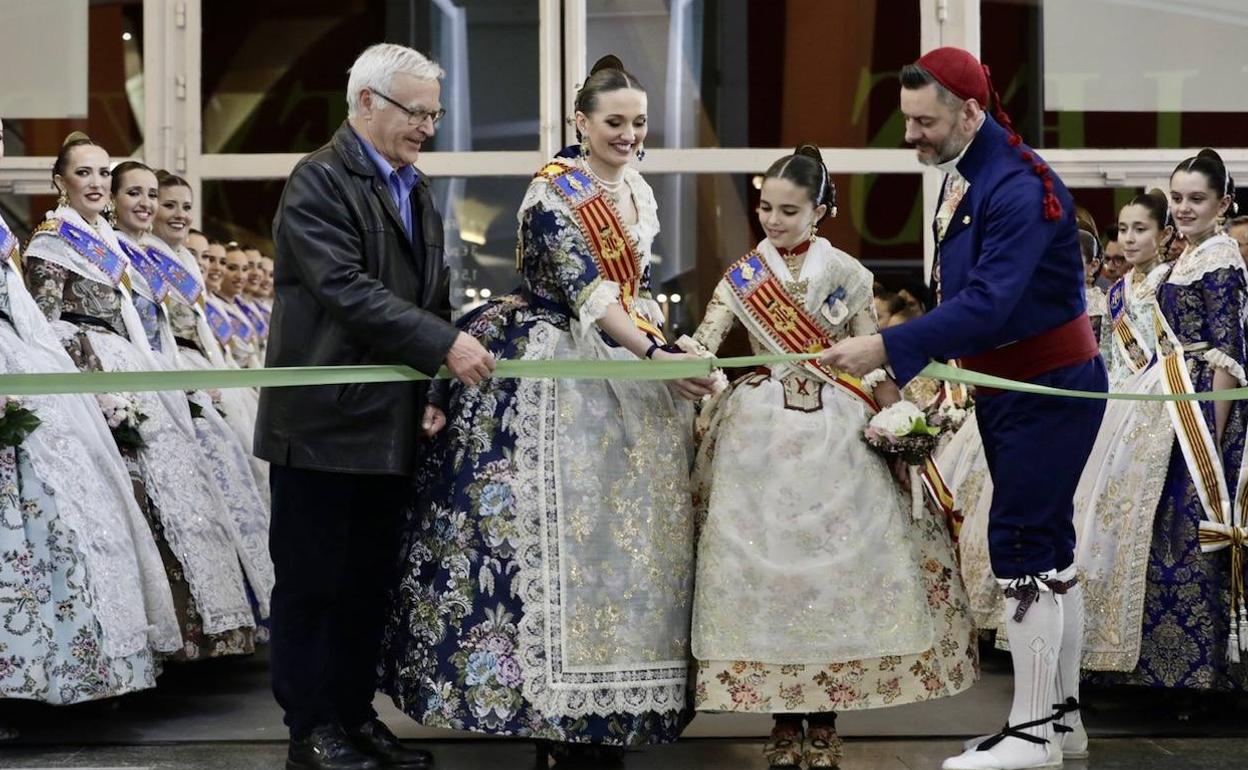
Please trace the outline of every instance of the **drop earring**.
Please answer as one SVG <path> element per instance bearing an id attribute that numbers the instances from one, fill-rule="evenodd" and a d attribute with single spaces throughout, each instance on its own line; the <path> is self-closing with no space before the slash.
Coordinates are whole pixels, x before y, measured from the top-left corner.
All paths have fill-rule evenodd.
<path id="1" fill-rule="evenodd" d="M 644 161 L 646 155 L 646 151 L 643 145 L 639 145 L 635 153 L 636 158 L 638 162 Z"/>
<path id="2" fill-rule="evenodd" d="M 67 191 L 58 187 L 58 192 L 59 194 L 57 200 L 58 207 L 65 207 L 69 205 L 69 197 Z"/>
<path id="3" fill-rule="evenodd" d="M 582 160 L 587 160 L 590 156 L 590 150 L 589 145 L 587 139 L 583 138 L 580 145 L 580 149 L 579 153 Z"/>

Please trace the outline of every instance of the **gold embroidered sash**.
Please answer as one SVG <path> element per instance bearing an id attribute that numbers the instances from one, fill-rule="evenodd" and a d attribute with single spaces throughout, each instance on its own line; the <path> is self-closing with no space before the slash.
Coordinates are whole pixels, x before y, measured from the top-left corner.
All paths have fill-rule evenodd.
<path id="1" fill-rule="evenodd" d="M 639 314 L 634 306 L 642 276 L 638 245 L 625 229 L 615 208 L 602 188 L 587 174 L 575 167 L 552 162 L 544 166 L 536 175 L 545 179 L 572 211 L 575 221 L 590 246 L 590 253 L 600 276 L 619 285 L 621 303 L 639 329 L 662 341 L 663 335 L 659 328 Z"/>
<path id="2" fill-rule="evenodd" d="M 1111 320 L 1112 342 L 1116 350 L 1134 373 L 1138 373 L 1149 366 L 1153 360 L 1153 355 L 1141 342 L 1141 336 L 1133 324 L 1129 310 L 1130 273 L 1113 284 L 1107 294 L 1107 304 Z"/>

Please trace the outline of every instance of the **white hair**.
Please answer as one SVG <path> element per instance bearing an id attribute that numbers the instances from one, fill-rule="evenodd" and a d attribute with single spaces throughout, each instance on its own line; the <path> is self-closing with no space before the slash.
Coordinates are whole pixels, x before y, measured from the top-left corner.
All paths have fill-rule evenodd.
<path id="1" fill-rule="evenodd" d="M 354 117 L 358 111 L 360 95 L 365 88 L 388 95 L 395 74 L 407 74 L 419 80 L 434 81 L 444 77 L 445 73 L 439 65 L 421 53 L 409 47 L 388 43 L 379 43 L 371 46 L 361 53 L 350 68 L 347 90 L 348 117 Z M 385 109 L 388 105 L 384 100 L 377 100 L 376 109 Z"/>

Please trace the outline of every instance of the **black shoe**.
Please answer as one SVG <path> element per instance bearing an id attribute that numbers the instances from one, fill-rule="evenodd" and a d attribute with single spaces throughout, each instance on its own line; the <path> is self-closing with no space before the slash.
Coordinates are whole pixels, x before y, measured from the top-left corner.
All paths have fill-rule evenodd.
<path id="1" fill-rule="evenodd" d="M 571 770 L 600 770 L 604 768 L 614 768 L 623 767 L 626 751 L 623 747 L 593 744 L 554 742 L 548 747 L 556 768 L 567 768 Z"/>
<path id="2" fill-rule="evenodd" d="M 347 731 L 346 734 L 352 745 L 360 752 L 377 760 L 382 767 L 404 770 L 424 770 L 433 766 L 433 757 L 429 752 L 405 747 L 379 719 L 372 719 L 356 729 Z"/>
<path id="3" fill-rule="evenodd" d="M 290 741 L 285 770 L 376 770 L 382 766 L 376 760 L 354 748 L 337 725 L 323 725 L 315 728 L 303 739 Z"/>

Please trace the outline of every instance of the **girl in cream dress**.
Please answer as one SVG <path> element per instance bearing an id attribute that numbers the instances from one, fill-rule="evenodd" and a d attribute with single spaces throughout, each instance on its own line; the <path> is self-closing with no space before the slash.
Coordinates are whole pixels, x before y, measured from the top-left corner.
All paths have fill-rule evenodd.
<path id="1" fill-rule="evenodd" d="M 777 721 L 764 753 L 771 767 L 834 767 L 842 751 L 835 730 L 835 711 L 875 708 L 947 697 L 968 688 L 977 678 L 977 653 L 967 606 L 945 522 L 926 513 L 916 520 L 886 461 L 863 441 L 863 431 L 876 408 L 899 401 L 898 389 L 881 371 L 859 382 L 813 364 L 760 369 L 737 380 L 708 404 L 694 472 L 695 504 L 700 523 L 692 644 L 697 664 L 695 705 L 699 710 L 771 713 Z M 690 348 L 706 355 L 716 350 L 736 322 L 745 325 L 755 351 L 784 353 L 808 350 L 844 337 L 875 333 L 871 272 L 815 234 L 814 226 L 834 205 L 834 192 L 817 149 L 807 144 L 770 167 L 762 187 L 759 218 L 768 237 L 730 269 L 716 290 Z"/>

